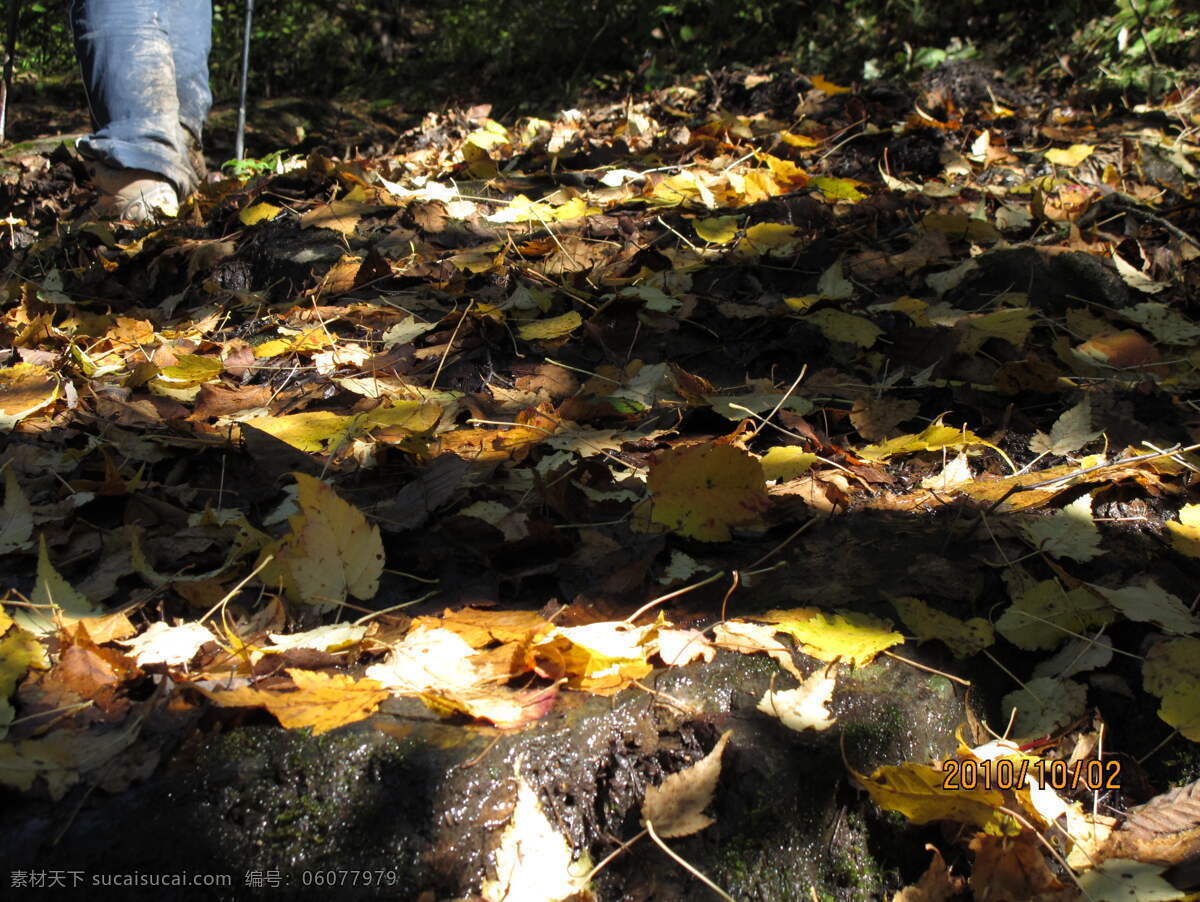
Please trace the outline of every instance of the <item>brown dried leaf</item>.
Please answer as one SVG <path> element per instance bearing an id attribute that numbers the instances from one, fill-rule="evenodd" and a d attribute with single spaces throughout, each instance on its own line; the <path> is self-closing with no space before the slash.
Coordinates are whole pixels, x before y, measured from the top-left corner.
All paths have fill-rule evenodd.
<path id="1" fill-rule="evenodd" d="M 650 822 L 659 836 L 666 838 L 686 836 L 701 831 L 714 822 L 713 818 L 702 813 L 712 800 L 720 773 L 721 755 L 733 731 L 726 731 L 709 754 L 685 769 L 667 776 L 660 786 L 647 788 L 642 808 L 643 823 Z"/>

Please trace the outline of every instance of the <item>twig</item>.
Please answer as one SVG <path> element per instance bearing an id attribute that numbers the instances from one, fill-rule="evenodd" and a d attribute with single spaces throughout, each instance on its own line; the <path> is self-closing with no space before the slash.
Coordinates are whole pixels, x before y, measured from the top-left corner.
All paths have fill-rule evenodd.
<path id="1" fill-rule="evenodd" d="M 645 604 L 626 618 L 623 622 L 632 623 L 641 615 L 659 604 L 697 589 L 716 581 L 725 575 L 725 571 L 721 571 L 704 580 L 658 597 Z"/>
<path id="2" fill-rule="evenodd" d="M 769 413 L 757 424 L 752 437 L 756 437 L 761 428 L 768 423 L 779 410 L 794 391 L 807 372 L 807 364 L 804 364 L 796 378 Z"/>
<path id="3" fill-rule="evenodd" d="M 472 299 L 460 318 L 453 331 L 447 345 L 446 351 L 441 357 L 430 385 L 430 391 L 435 391 L 438 379 L 446 361 L 453 348 L 457 335 L 474 303 Z"/>
<path id="4" fill-rule="evenodd" d="M 727 620 L 726 613 L 728 600 L 737 588 L 740 582 L 740 571 L 734 569 L 731 584 L 722 600 L 720 617 L 721 621 Z"/>
<path id="5" fill-rule="evenodd" d="M 812 517 L 795 530 L 773 548 L 749 565 L 742 569 L 747 572 L 754 571 L 767 560 L 782 550 L 796 538 L 817 522 L 818 517 Z"/>
<path id="6" fill-rule="evenodd" d="M 255 568 L 226 594 L 221 600 L 198 619 L 196 623 L 202 623 L 223 607 L 254 577 L 274 559 L 274 555 L 267 555 Z"/>
<path id="7" fill-rule="evenodd" d="M 935 674 L 943 677 L 953 682 L 969 687 L 973 684 L 968 680 L 954 675 L 928 666 L 889 651 L 885 650 L 884 654 L 896 660 L 920 670 Z"/>
<path id="8" fill-rule="evenodd" d="M 726 902 L 736 902 L 736 900 L 720 888 L 708 878 L 667 846 L 656 834 L 651 821 L 647 820 L 645 824 L 646 832 L 655 844 L 682 867 L 707 886 Z"/>
<path id="9" fill-rule="evenodd" d="M 582 882 L 585 886 L 590 883 L 600 872 L 605 867 L 620 854 L 625 851 L 642 837 L 647 834 L 648 830 L 644 829 L 629 840 L 624 842 L 619 842 L 618 847 L 593 867 L 591 871 L 583 878 Z"/>

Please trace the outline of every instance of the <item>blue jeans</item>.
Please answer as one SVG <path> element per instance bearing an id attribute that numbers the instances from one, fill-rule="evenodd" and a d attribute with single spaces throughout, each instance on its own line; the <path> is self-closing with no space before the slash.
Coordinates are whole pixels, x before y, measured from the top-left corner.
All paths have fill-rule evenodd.
<path id="1" fill-rule="evenodd" d="M 182 198 L 192 192 L 199 178 L 188 159 L 189 144 L 199 147 L 203 125 L 212 102 L 208 79 L 208 56 L 211 46 L 212 0 L 69 0 L 70 19 L 95 131 L 77 144 L 82 156 L 119 168 L 145 169 L 160 174 L 173 183 Z"/>

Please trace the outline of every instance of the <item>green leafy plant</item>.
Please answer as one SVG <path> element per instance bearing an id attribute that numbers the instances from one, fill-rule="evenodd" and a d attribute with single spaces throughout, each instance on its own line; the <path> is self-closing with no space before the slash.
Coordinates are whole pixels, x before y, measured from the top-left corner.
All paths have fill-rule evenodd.
<path id="1" fill-rule="evenodd" d="M 299 155 L 285 156 L 287 150 L 278 150 L 259 158 L 246 158 L 239 160 L 229 160 L 222 164 L 222 171 L 236 178 L 245 180 L 259 175 L 284 173 L 303 164 L 303 158 Z"/>

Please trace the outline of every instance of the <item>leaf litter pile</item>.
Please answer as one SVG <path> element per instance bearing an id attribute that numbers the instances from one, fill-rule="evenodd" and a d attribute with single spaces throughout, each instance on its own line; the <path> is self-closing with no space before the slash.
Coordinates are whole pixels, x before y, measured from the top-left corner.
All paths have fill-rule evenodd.
<path id="1" fill-rule="evenodd" d="M 1136 758 L 1186 760 L 1200 737 L 1200 620 L 1195 611 L 1200 535 L 1194 444 L 1200 425 L 1200 214 L 1197 205 L 1200 111 L 1193 94 L 1134 111 L 1076 109 L 953 70 L 911 92 L 877 84 L 855 89 L 789 73 L 724 72 L 620 103 L 502 124 L 484 108 L 428 116 L 385 156 L 276 155 L 259 176 L 209 180 L 177 220 L 143 227 L 88 221 L 81 163 L 69 150 L 11 158 L 3 176 L 5 265 L 0 396 L 4 498 L 0 528 L 5 607 L 0 615 L 0 785 L 60 799 L 79 784 L 116 792 L 152 772 L 201 709 L 231 725 L 254 710 L 315 734 L 368 717 L 392 696 L 420 697 L 436 714 L 463 724 L 516 730 L 546 715 L 563 692 L 615 693 L 666 667 L 711 659 L 718 649 L 773 656 L 800 684 L 766 694 L 758 708 L 796 730 L 827 730 L 837 675 L 909 640 L 950 670 L 989 671 L 1008 694 L 990 712 L 992 737 L 973 723 L 957 758 L 851 774 L 877 803 L 918 823 L 951 821 L 972 862 L 969 887 L 979 898 L 1177 898 L 1169 868 L 1199 851 L 1200 801 L 1185 772 L 1151 789 Z M 646 799 L 642 819 L 653 837 L 704 830 L 725 737 L 700 773 Z M 942 899 L 966 886 L 937 852 L 924 878 L 897 898 Z M 870 571 L 916 523 L 925 541 L 898 584 Z M 544 816 L 527 786 L 510 829 Z M 822 565 L 854 559 L 855 583 Z M 559 899 L 584 888 L 560 873 Z M 1138 727 L 1104 714 L 1141 711 Z M 485 898 L 502 898 L 512 886 L 484 885 Z"/>

